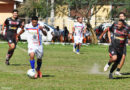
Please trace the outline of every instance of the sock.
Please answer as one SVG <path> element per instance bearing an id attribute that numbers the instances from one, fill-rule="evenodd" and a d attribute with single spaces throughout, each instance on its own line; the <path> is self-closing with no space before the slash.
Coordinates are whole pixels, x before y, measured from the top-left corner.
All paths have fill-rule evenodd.
<path id="1" fill-rule="evenodd" d="M 37 70 L 39 71 L 41 67 L 42 63 L 41 61 L 37 61 Z"/>
<path id="2" fill-rule="evenodd" d="M 10 61 L 9 60 L 12 56 L 14 52 L 14 50 L 11 50 L 10 52 L 9 50 L 6 56 L 6 61 Z"/>
<path id="3" fill-rule="evenodd" d="M 79 44 L 77 47 L 77 52 L 79 52 Z"/>
<path id="4" fill-rule="evenodd" d="M 121 68 L 117 68 L 116 72 L 117 70 L 119 73 L 120 69 Z"/>
<path id="5" fill-rule="evenodd" d="M 79 52 L 79 49 L 77 49 L 77 52 Z"/>
<path id="6" fill-rule="evenodd" d="M 114 73 L 113 72 L 117 67 L 118 63 L 114 63 L 111 68 L 110 73 Z"/>
<path id="7" fill-rule="evenodd" d="M 111 64 L 111 62 L 108 62 L 109 67 Z"/>
<path id="8" fill-rule="evenodd" d="M 6 57 L 6 61 L 9 61 L 10 54 L 7 54 Z"/>
<path id="9" fill-rule="evenodd" d="M 30 64 L 32 69 L 35 69 L 35 60 L 30 60 Z"/>

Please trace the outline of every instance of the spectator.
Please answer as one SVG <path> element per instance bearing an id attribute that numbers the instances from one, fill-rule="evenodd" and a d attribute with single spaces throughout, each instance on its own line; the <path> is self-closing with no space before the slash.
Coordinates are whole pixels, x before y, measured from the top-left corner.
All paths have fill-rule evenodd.
<path id="1" fill-rule="evenodd" d="M 68 36 L 69 32 L 66 26 L 64 28 L 64 42 L 68 42 Z"/>
<path id="2" fill-rule="evenodd" d="M 56 42 L 56 41 L 59 42 L 60 40 L 60 31 L 59 26 L 57 26 L 54 32 L 54 34 L 53 41 Z"/>

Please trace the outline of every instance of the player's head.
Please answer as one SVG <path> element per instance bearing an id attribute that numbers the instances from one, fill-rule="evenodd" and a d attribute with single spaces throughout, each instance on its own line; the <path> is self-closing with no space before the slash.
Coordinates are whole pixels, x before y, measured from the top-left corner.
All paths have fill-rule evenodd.
<path id="1" fill-rule="evenodd" d="M 120 19 L 118 22 L 118 29 L 121 29 L 124 25 L 124 20 Z"/>
<path id="2" fill-rule="evenodd" d="M 37 26 L 38 22 L 38 17 L 37 16 L 33 16 L 32 19 L 32 24 L 34 27 Z"/>
<path id="3" fill-rule="evenodd" d="M 77 17 L 77 21 L 80 23 L 84 22 L 83 21 L 83 18 L 81 17 Z"/>
<path id="4" fill-rule="evenodd" d="M 18 16 L 18 10 L 15 9 L 12 11 L 13 17 L 15 20 Z"/>
<path id="5" fill-rule="evenodd" d="M 119 15 L 119 19 L 125 20 L 126 18 L 126 14 L 124 12 L 120 12 Z"/>

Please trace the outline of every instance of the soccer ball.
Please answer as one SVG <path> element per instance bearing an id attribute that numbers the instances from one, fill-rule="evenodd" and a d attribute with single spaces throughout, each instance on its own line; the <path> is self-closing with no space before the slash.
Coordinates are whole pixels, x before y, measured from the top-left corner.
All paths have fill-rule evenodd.
<path id="1" fill-rule="evenodd" d="M 36 73 L 37 72 L 33 69 L 29 69 L 27 72 L 27 74 L 30 78 L 34 78 L 34 77 Z"/>

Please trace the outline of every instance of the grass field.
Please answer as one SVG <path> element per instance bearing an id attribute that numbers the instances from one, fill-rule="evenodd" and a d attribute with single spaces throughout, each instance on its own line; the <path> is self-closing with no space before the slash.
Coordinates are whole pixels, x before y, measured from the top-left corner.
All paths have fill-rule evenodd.
<path id="1" fill-rule="evenodd" d="M 103 68 L 104 66 L 107 62 L 109 58 L 108 53 L 108 46 L 96 45 L 83 46 L 81 49 L 81 54 L 77 55 L 72 52 L 72 46 L 70 45 L 48 45 L 44 46 L 44 51 L 43 64 L 41 69 L 43 73 L 43 78 L 39 79 L 31 79 L 26 75 L 26 71 L 30 68 L 29 61 L 29 57 L 26 51 L 27 51 L 27 44 L 19 43 L 17 48 L 10 62 L 11 64 L 10 66 L 6 66 L 5 63 L 5 56 L 7 52 L 8 46 L 7 44 L 0 44 L 0 90 L 129 90 L 130 88 L 130 74 L 129 76 L 130 70 L 130 59 L 129 61 L 130 55 L 130 48 L 128 45 L 127 50 L 127 55 L 125 64 L 121 71 L 122 73 L 126 73 L 126 75 L 122 75 L 121 77 L 115 76 L 114 75 L 115 79 L 111 80 L 108 79 L 108 73 L 110 72 L 103 72 Z"/>

